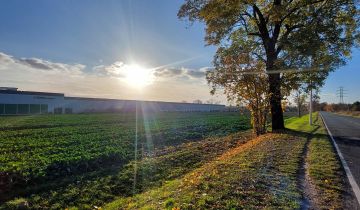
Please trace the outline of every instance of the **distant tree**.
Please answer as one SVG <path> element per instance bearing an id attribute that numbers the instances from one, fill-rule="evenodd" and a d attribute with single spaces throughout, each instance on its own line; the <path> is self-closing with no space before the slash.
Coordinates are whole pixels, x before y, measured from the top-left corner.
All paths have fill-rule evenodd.
<path id="1" fill-rule="evenodd" d="M 203 102 L 199 99 L 197 99 L 193 101 L 193 103 L 198 104 L 203 104 Z"/>
<path id="2" fill-rule="evenodd" d="M 259 0 L 186 0 L 178 12 L 179 18 L 186 18 L 192 22 L 198 20 L 206 23 L 206 34 L 205 39 L 207 43 L 218 47 L 215 57 L 215 64 L 224 59 L 229 64 L 229 60 L 240 65 L 238 71 L 231 70 L 228 74 L 233 73 L 241 74 L 243 69 L 241 65 L 246 63 L 250 59 L 256 59 L 265 65 L 263 72 L 268 73 L 267 80 L 272 120 L 272 130 L 284 129 L 283 113 L 281 109 L 282 87 L 288 92 L 292 87 L 293 82 L 300 79 L 295 74 L 285 73 L 278 70 L 307 68 L 316 66 L 316 71 L 322 71 L 326 77 L 328 72 L 345 63 L 346 57 L 350 56 L 351 48 L 359 37 L 357 0 L 273 0 L 269 1 Z M 221 71 L 222 79 L 225 65 L 217 65 L 214 71 Z M 221 59 L 225 51 L 232 51 L 232 56 Z M 215 72 L 210 78 L 209 82 L 214 84 L 214 79 Z"/>
<path id="3" fill-rule="evenodd" d="M 313 111 L 320 110 L 318 109 L 320 102 L 320 95 L 319 95 L 320 93 L 319 88 L 318 90 L 317 88 L 313 94 L 312 103 L 313 107 Z"/>
<path id="4" fill-rule="evenodd" d="M 319 106 L 318 110 L 322 111 L 326 111 L 326 107 L 328 106 L 328 103 L 324 102 L 322 103 L 320 103 Z"/>
<path id="5" fill-rule="evenodd" d="M 182 100 L 181 103 L 187 103 L 187 101 L 186 100 Z"/>
<path id="6" fill-rule="evenodd" d="M 348 111 L 349 111 L 349 107 L 352 105 L 348 104 L 343 104 L 337 103 L 339 104 L 332 103 L 334 104 L 329 104 L 325 107 L 325 111 L 333 112 Z"/>
<path id="7" fill-rule="evenodd" d="M 289 102 L 286 100 L 282 100 L 281 104 L 282 106 L 282 111 L 285 112 L 286 112 Z"/>
<path id="8" fill-rule="evenodd" d="M 333 110 L 336 112 L 342 111 L 342 105 L 340 104 L 332 104 Z"/>
<path id="9" fill-rule="evenodd" d="M 210 99 L 205 102 L 208 104 L 220 104 L 220 101 L 217 101 L 213 99 Z"/>
<path id="10" fill-rule="evenodd" d="M 212 99 L 207 100 L 205 103 L 208 104 L 214 104 L 214 100 Z"/>
<path id="11" fill-rule="evenodd" d="M 334 112 L 335 111 L 334 106 L 334 104 L 328 104 L 324 107 L 324 111 L 330 112 Z"/>
<path id="12" fill-rule="evenodd" d="M 352 111 L 360 111 L 360 102 L 359 101 L 355 101 L 357 102 L 354 102 L 351 106 Z"/>
<path id="13" fill-rule="evenodd" d="M 301 112 L 304 106 L 306 101 L 306 96 L 307 98 L 306 94 L 303 93 L 301 89 L 298 89 L 295 94 L 295 101 L 297 105 L 297 109 L 298 117 L 301 117 Z"/>

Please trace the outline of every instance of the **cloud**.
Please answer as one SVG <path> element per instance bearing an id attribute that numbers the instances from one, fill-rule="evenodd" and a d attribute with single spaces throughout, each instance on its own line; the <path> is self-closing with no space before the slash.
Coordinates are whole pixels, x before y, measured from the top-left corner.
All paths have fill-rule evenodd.
<path id="1" fill-rule="evenodd" d="M 197 70 L 188 70 L 187 73 L 188 76 L 192 78 L 204 78 L 206 74 L 206 72 L 204 72 Z"/>
<path id="2" fill-rule="evenodd" d="M 178 78 L 185 79 L 204 79 L 207 71 L 211 69 L 209 67 L 205 67 L 198 69 L 190 69 L 182 67 L 180 68 L 171 67 L 169 68 L 160 68 L 148 69 L 151 71 L 155 78 L 162 79 L 170 79 L 175 78 L 180 79 Z M 123 62 L 119 61 L 117 61 L 112 64 L 107 66 L 103 65 L 101 65 L 93 67 L 94 72 L 95 72 L 100 75 L 104 76 L 105 75 L 121 78 L 125 76 L 127 70 L 128 70 L 129 66 Z"/>
<path id="3" fill-rule="evenodd" d="M 6 65 L 12 63 L 14 63 L 14 59 L 12 58 L 13 57 L 4 53 L 0 52 L 0 62 L 2 65 Z"/>
<path id="4" fill-rule="evenodd" d="M 42 60 L 37 58 L 22 58 L 17 61 L 22 64 L 27 65 L 30 67 L 37 69 L 47 70 L 51 70 L 52 68 Z"/>
<path id="5" fill-rule="evenodd" d="M 24 68 L 29 67 L 26 69 L 32 70 L 53 71 L 65 73 L 76 74 L 82 74 L 86 66 L 81 64 L 68 64 L 53 62 L 38 58 L 16 58 L 10 55 L 0 52 L 0 64 L 7 66 L 5 65 L 17 64 L 18 69 L 19 68 Z"/>
<path id="6" fill-rule="evenodd" d="M 204 79 L 206 75 L 206 71 L 209 70 L 206 66 L 205 68 L 196 69 L 180 68 L 172 68 L 156 69 L 154 74 L 158 77 L 170 78 L 174 78 L 193 79 Z"/>
<path id="7" fill-rule="evenodd" d="M 198 69 L 179 68 L 171 67 L 150 69 L 155 79 L 154 83 L 141 90 L 137 90 L 129 86 L 124 78 L 125 74 L 124 72 L 130 65 L 121 61 L 117 61 L 109 65 L 104 64 L 92 67 L 87 67 L 82 64 L 69 64 L 51 61 L 39 58 L 19 58 L 0 52 L 0 82 L 2 86 L 15 86 L 22 90 L 53 92 L 60 92 L 68 95 L 77 96 L 111 98 L 153 100 L 172 101 L 181 101 L 183 100 L 192 101 L 196 99 L 206 100 L 210 98 L 209 89 L 205 81 L 205 73 L 208 68 L 206 67 Z"/>
<path id="8" fill-rule="evenodd" d="M 130 66 L 121 61 L 117 61 L 109 65 L 99 65 L 92 68 L 93 71 L 85 71 L 86 66 L 82 64 L 69 64 L 54 62 L 38 58 L 16 58 L 10 55 L 0 52 L 0 62 L 1 66 L 12 65 L 16 65 L 18 68 L 30 70 L 39 70 L 49 72 L 67 73 L 69 75 L 77 75 L 82 74 L 102 76 L 107 76 L 119 78 L 124 78 Z M 210 67 L 205 67 L 198 69 L 190 69 L 182 67 L 180 68 L 171 67 L 169 68 L 158 68 L 150 69 L 153 75 L 157 78 L 162 78 L 169 79 L 173 78 L 192 79 L 204 79 L 207 71 L 211 69 Z"/>
<path id="9" fill-rule="evenodd" d="M 94 66 L 93 68 L 94 72 L 98 74 L 98 75 L 105 76 L 119 77 L 121 78 L 125 76 L 125 74 L 124 72 L 128 67 L 129 66 L 124 63 L 120 61 L 117 61 L 112 64 L 107 66 L 106 65 L 102 65 Z"/>
<path id="10" fill-rule="evenodd" d="M 158 69 L 155 69 L 154 74 L 157 77 L 163 77 L 167 78 L 176 77 L 183 75 L 186 70 L 183 68 L 177 69 L 179 68 L 162 68 Z"/>

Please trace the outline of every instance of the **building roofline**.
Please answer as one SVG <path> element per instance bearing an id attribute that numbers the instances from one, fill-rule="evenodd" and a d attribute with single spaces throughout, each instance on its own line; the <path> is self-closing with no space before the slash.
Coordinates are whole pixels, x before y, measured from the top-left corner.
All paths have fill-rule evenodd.
<path id="1" fill-rule="evenodd" d="M 28 91 L 23 91 L 7 90 L 0 90 L 0 94 L 11 94 L 28 95 L 34 95 L 51 96 L 60 96 L 64 97 L 64 94 L 62 93 L 54 93 L 44 92 Z"/>
<path id="2" fill-rule="evenodd" d="M 12 89 L 4 90 L 0 90 L 0 94 L 9 94 L 28 95 L 34 95 L 49 96 L 53 96 L 64 97 L 64 100 L 83 100 L 102 101 L 115 101 L 113 102 L 120 101 L 136 102 L 153 103 L 161 103 L 178 104 L 205 105 L 220 106 L 224 106 L 225 108 L 225 105 L 219 104 L 202 104 L 183 102 L 178 102 L 158 101 L 152 101 L 136 100 L 120 99 L 102 98 L 82 97 L 77 97 L 65 96 L 64 93 L 53 93 L 47 92 L 27 91 L 20 91 Z"/>

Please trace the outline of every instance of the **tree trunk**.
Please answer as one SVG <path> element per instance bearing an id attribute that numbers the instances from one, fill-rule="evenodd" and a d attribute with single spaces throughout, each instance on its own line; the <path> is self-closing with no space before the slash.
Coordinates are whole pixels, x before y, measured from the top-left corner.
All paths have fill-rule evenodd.
<path id="1" fill-rule="evenodd" d="M 268 42 L 268 44 L 266 48 L 267 50 L 267 57 L 266 68 L 267 72 L 269 72 L 268 76 L 269 82 L 270 106 L 271 110 L 272 126 L 272 131 L 274 131 L 281 130 L 285 128 L 284 125 L 283 113 L 281 103 L 281 82 L 280 73 L 271 73 L 272 70 L 276 70 L 276 68 L 274 64 L 277 59 L 277 54 L 275 50 L 275 43 L 271 42 Z"/>
<path id="2" fill-rule="evenodd" d="M 281 85 L 280 79 L 280 75 L 279 73 L 275 73 L 273 74 L 269 74 L 269 82 L 270 102 L 271 111 L 272 123 L 272 130 L 275 131 L 280 130 L 285 128 L 284 125 L 283 113 L 281 105 L 281 93 L 280 89 Z"/>

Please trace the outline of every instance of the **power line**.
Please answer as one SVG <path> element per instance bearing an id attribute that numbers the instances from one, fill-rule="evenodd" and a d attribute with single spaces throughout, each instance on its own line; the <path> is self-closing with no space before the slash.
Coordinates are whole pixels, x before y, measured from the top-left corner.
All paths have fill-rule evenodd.
<path id="1" fill-rule="evenodd" d="M 339 98 L 339 102 L 340 104 L 344 104 L 344 97 L 346 97 L 346 91 L 343 86 L 340 86 L 336 93 Z"/>
<path id="2" fill-rule="evenodd" d="M 266 75 L 272 74 L 287 73 L 306 73 L 326 71 L 327 70 L 325 70 L 327 66 L 320 66 L 322 67 L 315 66 L 317 67 L 305 68 L 296 68 L 282 69 L 266 71 L 266 70 L 251 71 L 240 69 L 235 69 L 238 71 L 224 73 L 228 75 L 239 75 L 237 74 L 246 75 L 257 75 L 261 74 Z M 213 70 L 216 68 L 210 67 L 212 68 L 208 68 L 208 70 Z"/>

